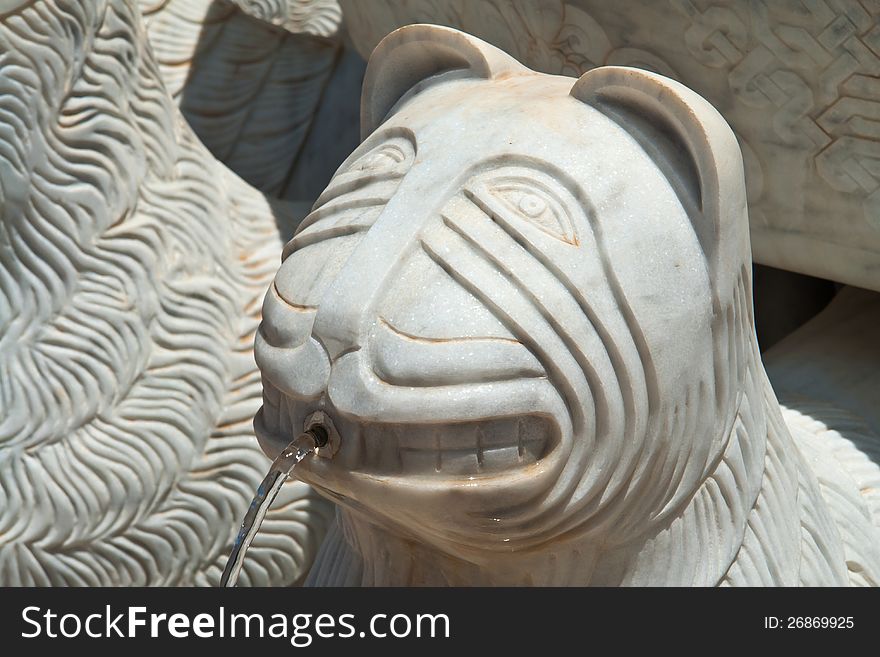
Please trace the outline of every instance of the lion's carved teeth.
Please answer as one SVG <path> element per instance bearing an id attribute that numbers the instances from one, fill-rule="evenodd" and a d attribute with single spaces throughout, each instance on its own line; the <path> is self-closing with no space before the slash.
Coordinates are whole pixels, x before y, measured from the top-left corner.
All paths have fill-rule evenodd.
<path id="1" fill-rule="evenodd" d="M 471 475 L 500 472 L 537 462 L 546 453 L 551 433 L 550 424 L 539 418 L 527 416 L 523 418 L 507 418 L 467 423 L 451 423 L 444 426 L 367 424 L 362 429 L 364 456 L 360 465 L 353 465 L 356 469 L 369 471 L 379 474 L 401 474 L 419 476 L 442 475 Z"/>
<path id="2" fill-rule="evenodd" d="M 347 459 L 343 456 L 339 461 L 352 470 L 376 474 L 426 476 L 470 476 L 499 473 L 536 463 L 548 453 L 554 433 L 550 422 L 540 417 L 526 416 L 437 425 L 413 425 L 353 422 L 342 450 L 354 458 Z M 264 380 L 262 421 L 267 432 L 276 436 L 280 442 L 289 441 L 304 417 L 304 408 L 296 401 L 279 392 L 274 386 Z"/>

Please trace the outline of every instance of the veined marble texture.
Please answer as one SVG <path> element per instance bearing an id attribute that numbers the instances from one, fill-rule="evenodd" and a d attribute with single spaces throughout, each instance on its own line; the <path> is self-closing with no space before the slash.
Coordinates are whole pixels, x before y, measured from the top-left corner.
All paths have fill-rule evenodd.
<path id="1" fill-rule="evenodd" d="M 135 2 L 119 0 L 0 1 L 0 585 L 205 585 L 217 582 L 240 521 L 268 463 L 255 444 L 252 423 L 262 388 L 252 353 L 261 297 L 270 283 L 280 250 L 278 228 L 289 208 L 268 200 L 212 158 L 184 121 L 164 85 Z M 242 583 L 284 585 L 299 581 L 311 562 L 328 517 L 328 507 L 302 483 L 287 485 L 250 552 Z"/>
<path id="2" fill-rule="evenodd" d="M 372 2 L 340 0 L 353 40 L 365 58 L 386 33 L 409 23 L 436 23 L 464 30 L 497 46 L 537 71 L 576 76 L 598 65 L 640 66 L 679 80 L 713 103 L 734 128 L 744 156 L 755 262 L 880 291 L 880 4 L 874 0 L 625 0 L 610 2 L 599 0 L 380 0 Z"/>
<path id="3" fill-rule="evenodd" d="M 342 438 L 335 456 L 301 462 L 297 474 L 340 507 L 308 580 L 314 585 L 877 585 L 880 581 L 880 536 L 876 434 L 827 444 L 813 439 L 826 428 L 804 425 L 793 410 L 782 410 L 765 373 L 754 332 L 748 211 L 741 153 L 729 124 L 704 98 L 669 78 L 630 67 L 598 67 L 577 78 L 535 73 L 502 51 L 472 36 L 440 26 L 412 25 L 393 32 L 380 43 L 369 61 L 361 107 L 363 144 L 346 160 L 284 251 L 284 261 L 266 298 L 254 352 L 264 378 L 264 404 L 254 423 L 264 451 L 275 456 L 314 411 L 326 412 Z M 827 446 L 838 455 L 830 462 L 816 455 Z"/>

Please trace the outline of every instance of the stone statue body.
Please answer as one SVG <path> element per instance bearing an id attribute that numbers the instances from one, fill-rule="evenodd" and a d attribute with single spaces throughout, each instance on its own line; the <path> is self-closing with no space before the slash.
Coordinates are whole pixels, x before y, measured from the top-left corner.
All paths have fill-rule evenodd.
<path id="1" fill-rule="evenodd" d="M 445 27 L 410 26 L 388 35 L 370 59 L 362 102 L 363 144 L 346 160 L 284 251 L 284 262 L 266 298 L 255 351 L 263 375 L 264 405 L 255 423 L 264 450 L 273 457 L 315 410 L 325 411 L 342 437 L 337 454 L 304 463 L 298 474 L 339 505 L 336 521 L 309 576 L 313 584 L 760 585 L 878 584 L 880 569 L 876 500 L 864 492 L 880 483 L 880 469 L 839 435 L 834 449 L 852 457 L 812 464 L 817 449 L 790 433 L 765 373 L 754 335 L 748 222 L 740 152 L 729 126 L 707 102 L 677 82 L 636 69 L 600 67 L 577 79 L 534 73 L 490 45 Z M 856 474 L 845 464 L 856 461 L 864 467 Z"/>

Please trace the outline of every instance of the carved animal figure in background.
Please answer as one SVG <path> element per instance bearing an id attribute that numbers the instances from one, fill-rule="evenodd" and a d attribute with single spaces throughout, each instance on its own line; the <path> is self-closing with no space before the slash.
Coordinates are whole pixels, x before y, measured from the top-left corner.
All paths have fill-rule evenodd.
<path id="1" fill-rule="evenodd" d="M 271 280 L 280 245 L 274 217 L 287 211 L 281 203 L 271 208 L 263 197 L 215 161 L 184 123 L 160 79 L 135 3 L 118 0 L 5 2 L 0 7 L 0 584 L 127 585 L 216 584 L 238 525 L 268 462 L 254 443 L 251 419 L 259 404 L 260 384 L 251 349 L 259 318 L 259 300 Z M 327 505 L 301 483 L 286 487 L 250 553 L 242 583 L 283 585 L 298 581 L 309 567 L 327 520 Z"/>

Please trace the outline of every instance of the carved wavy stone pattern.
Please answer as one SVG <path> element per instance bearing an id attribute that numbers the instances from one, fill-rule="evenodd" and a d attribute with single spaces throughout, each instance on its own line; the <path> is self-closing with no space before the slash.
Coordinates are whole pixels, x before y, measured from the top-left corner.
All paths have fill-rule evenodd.
<path id="1" fill-rule="evenodd" d="M 239 521 L 268 461 L 256 448 L 251 421 L 260 403 L 260 382 L 251 351 L 262 297 L 271 280 L 280 248 L 273 212 L 283 212 L 212 159 L 181 118 L 163 84 L 135 4 L 122 1 L 51 0 L 8 5 L 0 29 L 0 427 L 0 584 L 129 585 L 216 584 Z M 242 582 L 252 584 L 290 584 L 307 571 L 326 521 L 326 508 L 303 484 L 287 485 L 249 555 Z"/>
<path id="2" fill-rule="evenodd" d="M 880 281 L 876 274 L 880 251 L 880 5 L 870 0 L 791 0 L 743 2 L 732 0 L 629 0 L 611 3 L 598 0 L 490 0 L 481 3 L 462 0 L 382 0 L 368 3 L 340 0 L 356 47 L 366 57 L 384 35 L 405 24 L 422 22 L 459 28 L 496 45 L 535 70 L 575 76 L 598 65 L 626 65 L 642 67 L 678 79 L 711 101 L 736 130 L 745 160 L 754 255 L 757 262 L 878 290 Z"/>
<path id="3" fill-rule="evenodd" d="M 342 13 L 334 0 L 139 0 L 149 37 L 164 83 L 194 131 L 216 157 L 252 185 L 273 196 L 283 196 L 326 87 L 339 60 L 342 46 L 336 37 Z"/>
<path id="4" fill-rule="evenodd" d="M 341 10 L 336 0 L 229 0 L 243 11 L 263 21 L 279 26 L 292 33 L 303 33 L 326 37 L 332 36 L 338 31 L 342 17 Z"/>
<path id="5" fill-rule="evenodd" d="M 876 526 L 880 520 L 880 388 L 877 364 L 880 353 L 876 338 L 876 327 L 880 318 L 880 294 L 846 286 L 823 311 L 765 353 L 767 368 L 782 403 L 785 420 L 800 441 L 814 466 L 823 495 L 837 501 L 833 506 L 845 545 L 848 560 L 859 564 L 872 552 L 880 554 L 880 543 L 863 541 L 861 523 L 866 514 L 872 517 Z M 860 509 L 849 501 L 863 498 L 867 505 Z M 855 572 L 856 579 L 869 580 L 864 572 Z"/>

